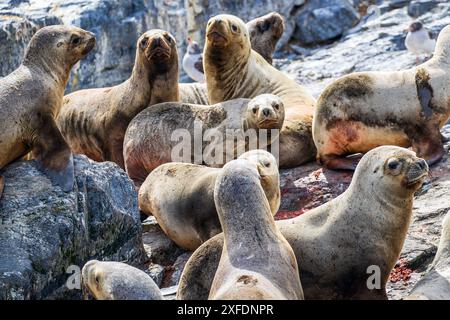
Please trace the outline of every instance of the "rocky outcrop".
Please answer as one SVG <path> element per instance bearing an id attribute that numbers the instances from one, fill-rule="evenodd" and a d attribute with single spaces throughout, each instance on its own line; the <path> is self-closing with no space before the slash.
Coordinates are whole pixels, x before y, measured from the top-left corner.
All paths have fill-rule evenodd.
<path id="1" fill-rule="evenodd" d="M 66 193 L 51 184 L 50 180 L 37 169 L 34 161 L 24 161 L 11 164 L 1 171 L 6 183 L 0 205 L 0 299 L 34 299 L 81 298 L 81 290 L 68 290 L 66 283 L 70 275 L 65 271 L 76 272 L 90 259 L 124 261 L 132 265 L 142 265 L 147 259 L 143 246 L 141 234 L 142 233 L 137 202 L 137 195 L 132 182 L 118 166 L 110 162 L 98 163 L 91 161 L 84 156 L 76 156 L 75 161 L 76 184 L 73 192 Z M 68 269 L 73 265 L 76 269 Z"/>

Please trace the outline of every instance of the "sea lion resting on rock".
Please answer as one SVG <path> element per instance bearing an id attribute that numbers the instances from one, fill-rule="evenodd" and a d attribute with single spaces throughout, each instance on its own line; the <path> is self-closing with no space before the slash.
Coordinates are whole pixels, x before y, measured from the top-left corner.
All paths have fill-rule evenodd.
<path id="1" fill-rule="evenodd" d="M 175 103 L 165 103 L 156 105 L 146 109 L 133 119 L 126 132 L 124 143 L 124 151 L 125 167 L 128 174 L 137 186 L 141 185 L 151 171 L 160 165 L 169 162 L 187 162 L 200 164 L 205 163 L 211 166 L 222 166 L 227 160 L 231 160 L 248 149 L 264 149 L 276 139 L 284 118 L 284 109 L 282 101 L 278 97 L 271 95 L 261 95 L 251 100 L 247 99 L 238 99 L 209 106 Z M 245 137 L 249 137 L 249 143 Z"/>
<path id="2" fill-rule="evenodd" d="M 314 159 L 316 152 L 312 137 L 311 129 L 315 103 L 314 98 L 301 86 L 273 67 L 251 48 L 248 31 L 242 20 L 234 16 L 226 15 L 220 15 L 209 19 L 206 32 L 207 39 L 204 51 L 204 66 L 209 100 L 211 104 L 238 98 L 252 98 L 260 94 L 269 93 L 279 96 L 283 100 L 286 112 L 284 124 L 280 134 L 280 167 L 290 167 L 299 165 Z"/>
<path id="3" fill-rule="evenodd" d="M 214 194 L 214 199 L 224 236 L 224 243 L 222 255 L 212 284 L 209 299 L 220 300 L 233 300 L 237 299 L 262 300 L 270 299 L 281 300 L 294 300 L 303 299 L 303 293 L 301 285 L 295 256 L 291 247 L 275 225 L 272 212 L 260 182 L 262 177 L 254 165 L 243 159 L 237 159 L 226 164 L 218 175 L 215 183 Z"/>
<path id="4" fill-rule="evenodd" d="M 442 232 L 436 255 L 427 272 L 417 283 L 411 292 L 410 296 L 405 299 L 410 300 L 450 300 L 450 210 L 444 218 L 442 225 Z"/>
<path id="5" fill-rule="evenodd" d="M 137 41 L 135 64 L 130 78 L 124 82 L 114 87 L 79 90 L 64 97 L 64 104 L 58 119 L 58 124 L 64 136 L 74 152 L 84 154 L 96 161 L 113 161 L 124 169 L 123 150 L 123 139 L 129 123 L 137 114 L 149 106 L 161 102 L 178 101 L 178 56 L 175 38 L 166 31 L 155 29 L 144 33 Z"/>
<path id="6" fill-rule="evenodd" d="M 159 288 L 154 282 L 149 275 L 138 269 L 121 262 L 104 262 L 95 260 L 91 260 L 85 264 L 82 270 L 82 279 L 84 287 L 96 300 L 162 300 L 163 298 Z"/>
<path id="7" fill-rule="evenodd" d="M 326 88 L 319 98 L 313 125 L 313 137 L 318 150 L 317 160 L 330 169 L 354 169 L 357 161 L 344 157 L 347 155 L 366 152 L 380 145 L 396 145 L 404 147 L 412 146 L 419 156 L 425 158 L 430 165 L 440 160 L 444 153 L 439 129 L 444 125 L 450 116 L 450 26 L 446 26 L 440 33 L 433 58 L 421 65 L 404 71 L 390 72 L 362 72 L 350 74 L 335 81 Z"/>
<path id="8" fill-rule="evenodd" d="M 63 191 L 70 191 L 73 187 L 74 178 L 72 153 L 56 125 L 55 118 L 60 110 L 64 93 L 72 66 L 89 53 L 95 44 L 95 38 L 93 34 L 82 29 L 70 26 L 56 25 L 40 29 L 32 38 L 25 52 L 23 63 L 13 72 L 0 80 L 0 169 L 32 151 L 38 166 L 54 183 L 62 187 Z M 4 179 L 0 178 L 0 190 Z"/>
<path id="9" fill-rule="evenodd" d="M 284 31 L 284 21 L 281 15 L 276 12 L 272 12 L 268 14 L 249 21 L 246 25 L 249 31 L 250 38 L 252 49 L 261 55 L 268 63 L 272 64 L 272 57 L 275 50 L 276 46 Z M 186 103 L 209 105 L 206 83 L 179 83 L 180 97 L 180 101 Z"/>
<path id="10" fill-rule="evenodd" d="M 218 174 L 223 170 L 194 164 L 177 162 L 163 164 L 151 172 L 139 190 L 139 207 L 144 213 L 154 216 L 163 230 L 177 245 L 186 250 L 193 251 L 210 238 L 222 231 L 214 202 L 214 187 Z M 253 150 L 242 154 L 239 159 L 247 161 L 259 172 L 261 184 L 273 215 L 277 213 L 280 203 L 280 193 L 278 168 L 276 160 L 272 154 L 263 150 Z M 246 195 L 252 198 L 253 195 Z"/>
<path id="11" fill-rule="evenodd" d="M 344 193 L 329 202 L 295 218 L 276 222 L 277 227 L 292 247 L 297 259 L 305 299 L 387 299 L 385 288 L 388 277 L 400 254 L 411 218 L 414 192 L 419 189 L 428 173 L 428 166 L 424 160 L 416 157 L 412 151 L 395 146 L 383 146 L 370 151 L 361 159 L 350 185 Z M 223 243 L 223 235 L 219 234 L 206 242 L 196 250 L 187 263 L 181 278 L 177 295 L 178 299 L 207 299 L 219 261 Z M 369 278 L 373 272 L 370 268 L 379 268 L 379 289 L 368 287 Z"/>

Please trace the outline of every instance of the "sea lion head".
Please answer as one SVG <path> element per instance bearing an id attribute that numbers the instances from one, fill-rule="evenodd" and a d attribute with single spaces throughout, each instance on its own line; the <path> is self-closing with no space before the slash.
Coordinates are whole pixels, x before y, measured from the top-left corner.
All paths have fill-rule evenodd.
<path id="1" fill-rule="evenodd" d="M 147 274 L 140 270 L 120 262 L 115 262 L 92 260 L 86 263 L 82 270 L 82 279 L 84 288 L 97 300 L 146 300 L 159 297 L 160 293 L 157 289 L 156 285 Z"/>
<path id="2" fill-rule="evenodd" d="M 450 64 L 450 25 L 448 25 L 441 30 L 439 34 L 436 42 L 435 51 L 433 57 L 435 57 L 443 62 L 447 63 L 445 64 Z"/>
<path id="3" fill-rule="evenodd" d="M 369 186 L 375 193 L 378 189 L 388 196 L 408 197 L 420 188 L 428 174 L 428 166 L 425 160 L 416 156 L 414 152 L 404 148 L 393 146 L 383 146 L 371 150 L 362 158 L 356 169 L 354 180 L 359 180 L 361 185 Z"/>
<path id="4" fill-rule="evenodd" d="M 40 29 L 32 38 L 25 52 L 24 64 L 39 64 L 43 62 L 47 63 L 52 66 L 61 66 L 67 74 L 73 65 L 86 56 L 94 47 L 96 42 L 95 35 L 92 33 L 77 27 L 62 25 L 52 25 Z"/>
<path id="5" fill-rule="evenodd" d="M 225 56 L 231 53 L 242 52 L 247 52 L 249 55 L 251 48 L 250 37 L 245 23 L 239 18 L 235 16 L 223 14 L 224 15 L 218 15 L 209 19 L 206 30 L 206 39 L 205 52 L 215 54 L 219 52 Z"/>
<path id="6" fill-rule="evenodd" d="M 282 100 L 277 96 L 270 94 L 262 94 L 252 99 L 248 104 L 247 108 L 246 117 L 248 128 L 259 129 L 280 129 L 283 125 L 285 114 L 284 105 Z"/>
<path id="7" fill-rule="evenodd" d="M 137 46 L 137 55 L 142 58 L 146 65 L 157 67 L 157 69 L 165 70 L 176 64 L 178 60 L 178 56 L 176 40 L 169 32 L 158 29 L 153 29 L 146 32 L 138 39 Z"/>
<path id="8" fill-rule="evenodd" d="M 279 209 L 281 196 L 280 189 L 280 185 L 278 165 L 276 160 L 274 156 L 270 153 L 264 150 L 259 149 L 257 150 L 252 150 L 244 153 L 237 159 L 243 159 L 254 165 L 259 175 L 260 182 L 262 187 L 264 191 L 273 215 L 275 215 Z"/>
<path id="9" fill-rule="evenodd" d="M 272 53 L 274 50 L 277 43 L 283 34 L 285 26 L 284 25 L 284 21 L 282 16 L 276 12 L 271 12 L 271 13 L 255 19 L 247 23 L 247 27 L 249 32 L 251 43 L 251 48 L 260 54 L 270 63 L 272 62 Z"/>

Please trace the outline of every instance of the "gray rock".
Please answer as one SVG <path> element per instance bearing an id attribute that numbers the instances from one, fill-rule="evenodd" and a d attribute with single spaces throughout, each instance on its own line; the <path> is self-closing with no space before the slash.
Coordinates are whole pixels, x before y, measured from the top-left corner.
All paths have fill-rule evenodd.
<path id="1" fill-rule="evenodd" d="M 149 267 L 145 270 L 144 270 L 153 280 L 158 286 L 160 288 L 164 277 L 165 272 L 165 268 L 162 266 L 158 264 L 150 263 Z"/>
<path id="2" fill-rule="evenodd" d="M 2 169 L 1 175 L 5 178 L 6 184 L 0 205 L 0 299 L 28 299 L 81 298 L 80 290 L 69 290 L 65 285 L 69 275 L 65 272 L 70 265 L 82 267 L 86 261 L 93 259 L 117 261 L 124 261 L 132 265 L 141 265 L 148 259 L 143 248 L 137 201 L 137 195 L 132 182 L 118 166 L 110 162 L 98 163 L 89 160 L 84 156 L 76 156 L 75 161 L 76 184 L 73 192 L 65 193 L 58 187 L 52 185 L 49 179 L 36 169 L 34 161 L 16 162 Z"/>
<path id="3" fill-rule="evenodd" d="M 177 246 L 172 240 L 167 237 L 158 224 L 154 224 L 151 228 L 148 228 L 146 232 L 143 233 L 142 237 L 144 245 L 144 248 L 152 263 L 161 264 L 159 265 L 167 266 L 173 264 L 179 255 L 186 251 Z"/>
<path id="4" fill-rule="evenodd" d="M 432 9 L 436 7 L 441 1 L 431 0 L 419 0 L 417 1 L 412 1 L 409 3 L 407 11 L 409 16 L 416 18 L 421 16 Z"/>
<path id="5" fill-rule="evenodd" d="M 313 0 L 306 3 L 298 15 L 295 19 L 296 23 L 296 29 L 294 34 L 294 38 L 307 45 L 321 43 L 335 39 L 341 36 L 348 30 L 354 26 L 359 20 L 359 15 L 350 1 L 318 0 Z"/>
<path id="6" fill-rule="evenodd" d="M 167 269 L 164 281 L 162 285 L 164 287 L 170 287 L 178 285 L 183 270 L 187 262 L 192 254 L 191 252 L 186 252 L 178 256 L 178 257 L 173 265 L 168 268 Z"/>

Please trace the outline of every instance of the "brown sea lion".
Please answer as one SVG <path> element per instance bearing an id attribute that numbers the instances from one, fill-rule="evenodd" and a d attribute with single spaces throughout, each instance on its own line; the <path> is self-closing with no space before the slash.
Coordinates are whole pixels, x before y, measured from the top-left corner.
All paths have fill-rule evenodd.
<path id="1" fill-rule="evenodd" d="M 251 149 L 264 149 L 276 139 L 284 119 L 284 108 L 281 99 L 273 95 L 264 94 L 251 99 L 237 99 L 209 106 L 178 103 L 162 103 L 146 109 L 134 118 L 127 129 L 124 141 L 124 153 L 125 167 L 128 174 L 137 186 L 141 185 L 151 171 L 160 165 L 169 162 L 186 162 L 219 167 L 244 152 Z"/>
<path id="2" fill-rule="evenodd" d="M 273 215 L 262 186 L 260 173 L 254 165 L 243 159 L 238 159 L 227 163 L 218 175 L 215 183 L 214 194 L 214 201 L 223 231 L 224 239 L 223 251 L 214 277 L 208 299 L 219 300 L 293 300 L 304 299 L 295 255 L 291 247 L 275 225 Z"/>
<path id="3" fill-rule="evenodd" d="M 279 96 L 283 100 L 286 112 L 284 124 L 280 134 L 280 167 L 287 167 L 297 166 L 313 159 L 316 153 L 311 130 L 315 101 L 311 94 L 304 88 L 273 67 L 251 48 L 248 30 L 242 20 L 234 16 L 228 15 L 220 15 L 210 19 L 207 25 L 207 39 L 204 51 L 204 65 L 208 94 L 208 98 L 211 104 L 238 98 L 252 98 L 260 94 L 269 93 Z"/>
<path id="4" fill-rule="evenodd" d="M 178 101 L 178 56 L 176 42 L 173 36 L 166 31 L 155 29 L 144 33 L 137 41 L 135 62 L 132 73 L 129 79 L 115 87 L 89 89 L 76 91 L 64 97 L 64 104 L 58 118 L 58 126 L 74 152 L 84 154 L 96 161 L 113 161 L 124 169 L 123 150 L 123 139 L 129 123 L 137 114 L 149 106 L 161 102 Z"/>
<path id="5" fill-rule="evenodd" d="M 180 247 L 189 251 L 193 251 L 210 238 L 222 231 L 214 202 L 214 186 L 218 175 L 222 169 L 187 163 L 173 162 L 161 165 L 151 172 L 139 190 L 139 209 L 148 215 L 153 215 L 167 236 Z M 261 184 L 273 215 L 277 213 L 280 203 L 280 193 L 278 167 L 275 157 L 267 151 L 261 150 L 252 150 L 241 155 L 239 159 L 247 161 L 258 170 Z"/>
<path id="6" fill-rule="evenodd" d="M 387 299 L 385 287 L 390 273 L 399 257 L 411 219 L 414 192 L 419 189 L 428 173 L 428 167 L 425 160 L 416 157 L 414 152 L 396 146 L 384 146 L 373 149 L 362 158 L 356 170 L 351 183 L 347 190 L 335 199 L 296 218 L 278 221 L 276 225 L 293 249 L 297 259 L 305 299 Z M 219 234 L 206 242 L 196 250 L 189 260 L 182 274 L 177 295 L 178 299 L 207 299 L 215 272 L 218 266 L 223 243 L 223 235 Z"/>
<path id="7" fill-rule="evenodd" d="M 38 167 L 42 171 L 56 184 L 66 191 L 72 190 L 74 178 L 72 153 L 56 125 L 55 119 L 61 108 L 64 91 L 69 79 L 70 71 L 74 64 L 87 55 L 95 45 L 95 38 L 93 34 L 77 27 L 58 25 L 41 28 L 31 39 L 26 50 L 22 64 L 10 74 L 0 79 L 0 169 L 12 162 L 21 158 L 32 151 Z"/>
<path id="8" fill-rule="evenodd" d="M 411 146 L 418 156 L 425 158 L 430 166 L 442 158 L 444 152 L 439 129 L 446 123 L 450 116 L 450 26 L 446 26 L 440 33 L 433 58 L 423 64 L 408 70 L 392 72 L 358 72 L 343 77 L 330 84 L 323 92 L 319 98 L 313 125 L 313 136 L 318 151 L 317 158 L 320 163 L 331 169 L 354 169 L 358 159 L 346 158 L 347 155 L 366 152 L 380 145 L 395 145 L 405 147 Z"/>
<path id="9" fill-rule="evenodd" d="M 151 277 L 141 270 L 120 262 L 91 260 L 86 263 L 82 270 L 82 281 L 85 289 L 97 300 L 164 300 L 160 290 Z"/>

